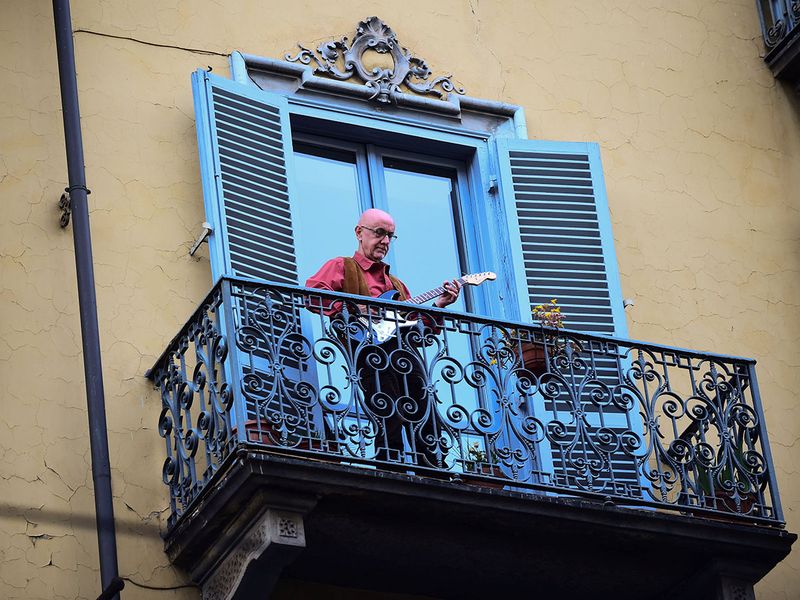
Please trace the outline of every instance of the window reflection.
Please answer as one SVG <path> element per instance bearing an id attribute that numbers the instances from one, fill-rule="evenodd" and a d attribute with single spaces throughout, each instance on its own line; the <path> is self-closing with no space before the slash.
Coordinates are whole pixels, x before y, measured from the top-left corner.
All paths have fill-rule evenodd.
<path id="1" fill-rule="evenodd" d="M 457 221 L 454 209 L 455 200 L 453 175 L 442 169 L 432 169 L 424 165 L 384 159 L 384 173 L 388 210 L 394 218 L 403 241 L 392 248 L 393 254 L 391 258 L 393 267 L 415 295 L 441 285 L 443 281 L 455 278 L 462 274 L 462 264 L 457 236 Z M 463 295 L 451 308 L 462 311 L 465 307 Z"/>
<path id="2" fill-rule="evenodd" d="M 297 250 L 298 269 L 301 282 L 316 272 L 325 261 L 335 256 L 352 256 L 354 245 L 353 228 L 360 214 L 359 183 L 355 153 L 295 142 L 294 167 L 296 172 L 298 205 L 298 238 L 301 242 Z"/>

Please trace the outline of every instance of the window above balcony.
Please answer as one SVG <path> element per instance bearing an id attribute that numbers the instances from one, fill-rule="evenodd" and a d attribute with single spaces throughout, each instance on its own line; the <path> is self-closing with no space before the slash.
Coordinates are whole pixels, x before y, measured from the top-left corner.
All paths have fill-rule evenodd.
<path id="1" fill-rule="evenodd" d="M 317 225 L 339 223 L 345 213 L 352 217 L 372 206 L 402 217 L 397 226 L 405 232 L 387 260 L 416 292 L 457 274 L 420 260 L 434 224 L 447 234 L 453 269 L 469 272 L 497 271 L 498 282 L 467 294 L 465 309 L 492 317 L 529 320 L 531 308 L 557 297 L 567 315 L 569 329 L 622 336 L 627 334 L 599 149 L 597 144 L 528 140 L 521 107 L 467 97 L 448 77 L 420 85 L 407 79 L 383 81 L 379 76 L 361 73 L 362 84 L 353 83 L 357 69 L 340 70 L 328 44 L 321 44 L 315 53 L 303 48 L 298 55 L 276 60 L 233 53 L 232 62 L 233 82 L 198 70 L 194 77 L 198 129 L 207 219 L 215 227 L 210 242 L 213 278 L 228 275 L 261 278 L 288 284 L 300 284 L 320 266 L 320 258 L 352 253 L 351 225 L 319 238 Z M 451 185 L 451 197 L 442 205 L 423 208 L 424 198 L 401 197 L 410 177 L 419 182 L 425 177 L 445 177 Z M 348 178 L 349 192 L 333 189 L 343 181 L 325 180 L 320 161 Z M 320 194 L 328 187 L 341 205 L 309 199 L 310 187 Z M 425 65 L 404 50 L 393 58 L 396 64 Z M 350 52 L 362 39 L 359 33 L 346 53 L 337 41 L 333 49 L 359 64 Z M 425 263 L 429 272 L 404 268 Z M 308 171 L 317 162 L 321 172 Z M 329 156 L 320 158 L 321 147 Z"/>

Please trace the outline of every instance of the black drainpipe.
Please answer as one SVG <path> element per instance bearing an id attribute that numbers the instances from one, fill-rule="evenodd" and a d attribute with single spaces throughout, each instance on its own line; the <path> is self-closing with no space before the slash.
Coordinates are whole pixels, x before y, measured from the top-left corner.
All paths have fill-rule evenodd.
<path id="1" fill-rule="evenodd" d="M 121 581 L 118 576 L 118 567 L 105 408 L 95 288 L 86 183 L 75 65 L 73 38 L 69 0 L 53 0 L 53 6 L 69 184 L 67 189 L 70 199 L 75 255 L 89 426 L 89 433 L 102 589 L 115 588 L 113 598 L 118 598 Z"/>

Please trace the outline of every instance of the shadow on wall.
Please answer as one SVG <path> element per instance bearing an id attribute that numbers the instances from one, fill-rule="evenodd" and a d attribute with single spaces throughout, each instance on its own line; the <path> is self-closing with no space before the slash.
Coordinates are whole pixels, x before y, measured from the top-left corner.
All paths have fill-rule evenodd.
<path id="1" fill-rule="evenodd" d="M 80 514 L 55 510 L 40 510 L 34 507 L 4 503 L 0 503 L 0 520 L 23 519 L 33 527 L 42 526 L 42 531 L 37 533 L 32 527 L 28 527 L 27 534 L 31 537 L 39 537 L 47 534 L 47 525 L 61 525 L 68 524 L 77 529 L 96 531 L 96 523 L 94 511 Z M 127 535 L 149 536 L 161 538 L 161 523 L 158 517 L 159 513 L 152 513 L 146 516 L 141 516 L 131 510 L 125 510 L 121 515 L 116 513 L 122 512 L 115 506 L 115 523 L 118 534 Z M 167 515 L 168 507 L 162 514 Z M 132 521 L 131 516 L 137 521 Z"/>

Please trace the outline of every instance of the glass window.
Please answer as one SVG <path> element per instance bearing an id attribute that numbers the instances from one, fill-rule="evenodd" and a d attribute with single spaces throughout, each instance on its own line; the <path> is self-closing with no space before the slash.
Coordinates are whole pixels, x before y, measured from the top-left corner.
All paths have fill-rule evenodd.
<path id="1" fill-rule="evenodd" d="M 405 282 L 413 294 L 419 294 L 441 285 L 443 281 L 457 277 L 468 271 L 463 254 L 462 223 L 459 207 L 457 171 L 455 167 L 433 166 L 422 161 L 395 157 L 385 149 L 308 136 L 297 136 L 293 142 L 297 187 L 297 215 L 300 244 L 297 249 L 299 278 L 301 282 L 317 271 L 326 260 L 336 256 L 351 256 L 356 248 L 354 228 L 362 211 L 372 207 L 387 210 L 395 219 L 399 241 L 392 243 L 386 262 L 391 265 L 392 271 Z M 452 309 L 462 311 L 467 307 L 463 294 Z"/>
<path id="2" fill-rule="evenodd" d="M 298 274 L 301 283 L 316 272 L 325 261 L 336 256 L 349 256 L 353 253 L 354 241 L 353 229 L 361 210 L 357 156 L 355 152 L 334 148 L 313 145 L 299 141 L 294 141 L 294 163 L 297 179 L 298 209 L 296 213 L 300 235 L 305 242 L 297 248 Z"/>
<path id="3" fill-rule="evenodd" d="M 387 211 L 395 217 L 401 241 L 393 247 L 392 264 L 414 294 L 423 292 L 441 285 L 444 280 L 456 278 L 462 274 L 462 262 L 458 232 L 460 228 L 455 190 L 455 171 L 431 168 L 422 164 L 383 158 Z M 461 311 L 465 309 L 463 295 L 451 308 Z"/>

